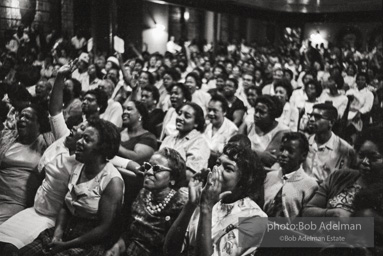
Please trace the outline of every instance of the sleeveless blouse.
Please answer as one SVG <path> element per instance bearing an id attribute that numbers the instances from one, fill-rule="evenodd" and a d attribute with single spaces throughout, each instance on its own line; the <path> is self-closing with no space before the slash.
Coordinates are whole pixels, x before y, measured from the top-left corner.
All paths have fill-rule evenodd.
<path id="1" fill-rule="evenodd" d="M 112 164 L 108 162 L 105 166 L 103 170 L 92 179 L 88 181 L 78 184 L 78 181 L 80 177 L 84 164 L 80 164 L 76 166 L 70 179 L 68 186 L 69 190 L 65 198 L 65 202 L 69 210 L 73 216 L 89 219 L 98 219 L 99 202 L 103 193 L 105 189 L 109 183 L 113 178 L 117 177 L 123 181 L 122 177 L 119 172 Z"/>

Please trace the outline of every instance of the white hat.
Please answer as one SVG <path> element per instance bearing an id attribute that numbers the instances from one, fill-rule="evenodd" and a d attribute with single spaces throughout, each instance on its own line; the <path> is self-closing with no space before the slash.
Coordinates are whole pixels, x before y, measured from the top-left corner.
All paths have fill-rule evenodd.
<path id="1" fill-rule="evenodd" d="M 120 66 L 119 63 L 118 59 L 116 57 L 112 56 L 108 58 L 107 61 L 108 63 L 108 61 L 113 63 L 119 67 Z"/>
<path id="2" fill-rule="evenodd" d="M 87 63 L 88 65 L 89 63 L 89 59 L 90 61 L 89 56 L 87 53 L 81 53 L 81 55 L 79 57 L 79 61 L 83 61 Z"/>

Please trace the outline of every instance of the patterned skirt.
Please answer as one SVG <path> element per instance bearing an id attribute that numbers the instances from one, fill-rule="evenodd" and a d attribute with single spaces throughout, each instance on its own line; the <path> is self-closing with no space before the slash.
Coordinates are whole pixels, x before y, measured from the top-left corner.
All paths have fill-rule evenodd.
<path id="1" fill-rule="evenodd" d="M 93 220 L 85 219 L 73 216 L 70 216 L 67 223 L 63 236 L 63 241 L 69 241 L 81 236 L 93 229 L 100 224 L 98 220 Z M 51 255 L 48 249 L 48 245 L 51 241 L 54 234 L 55 229 L 54 227 L 44 231 L 31 243 L 27 245 L 21 249 L 19 255 L 28 256 L 40 256 Z M 71 248 L 54 255 L 61 256 L 103 256 L 106 250 L 111 247 L 111 243 L 107 242 L 102 242 L 104 243 L 93 245 L 86 245 L 82 247 L 76 248 Z"/>

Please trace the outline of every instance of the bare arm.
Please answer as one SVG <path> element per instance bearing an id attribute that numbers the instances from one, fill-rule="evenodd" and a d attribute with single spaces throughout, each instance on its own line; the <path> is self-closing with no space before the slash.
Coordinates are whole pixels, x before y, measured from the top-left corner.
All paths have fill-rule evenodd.
<path id="1" fill-rule="evenodd" d="M 123 192 L 123 181 L 115 176 L 109 183 L 103 193 L 101 197 L 99 205 L 100 225 L 96 227 L 87 233 L 83 235 L 68 242 L 68 248 L 80 247 L 86 244 L 94 244 L 102 241 L 109 233 L 113 222 L 120 209 L 121 209 Z"/>
<path id="2" fill-rule="evenodd" d="M 50 95 L 49 108 L 49 113 L 51 116 L 55 116 L 60 113 L 62 112 L 63 106 L 63 97 L 64 81 L 66 77 L 70 74 L 71 70 L 71 66 L 69 65 L 63 65 L 59 70 L 53 86 L 52 91 Z"/>
<path id="3" fill-rule="evenodd" d="M 151 154 L 152 156 L 154 152 L 154 150 L 152 147 L 142 144 L 136 144 L 134 148 L 134 150 L 129 150 L 120 145 L 119 150 L 119 156 L 130 159 L 137 162 L 140 162 L 146 159 L 150 158 Z"/>
<path id="4" fill-rule="evenodd" d="M 186 232 L 191 218 L 194 212 L 199 201 L 203 182 L 204 173 L 197 173 L 192 178 L 189 183 L 189 198 L 187 202 L 175 221 L 170 228 L 165 238 L 164 247 L 164 255 L 169 256 L 175 256 L 180 255 Z"/>
<path id="5" fill-rule="evenodd" d="M 243 118 L 245 111 L 241 109 L 242 110 L 238 110 L 234 111 L 233 116 L 233 121 L 236 126 L 239 127 L 243 120 Z"/>

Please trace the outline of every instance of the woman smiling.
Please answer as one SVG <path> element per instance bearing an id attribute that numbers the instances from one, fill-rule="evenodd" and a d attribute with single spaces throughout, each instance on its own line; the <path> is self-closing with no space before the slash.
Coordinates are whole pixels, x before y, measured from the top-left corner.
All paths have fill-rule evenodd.
<path id="1" fill-rule="evenodd" d="M 114 230 L 116 219 L 121 208 L 123 197 L 124 184 L 121 176 L 117 169 L 110 163 L 106 160 L 113 158 L 117 153 L 120 140 L 120 136 L 117 127 L 108 121 L 97 119 L 88 121 L 88 126 L 83 133 L 81 138 L 76 145 L 76 160 L 82 163 L 75 166 L 68 185 L 69 191 L 65 198 L 65 204 L 59 212 L 55 228 L 48 229 L 41 233 L 35 241 L 21 249 L 20 255 L 40 255 L 44 253 L 49 253 L 53 255 L 103 255 L 105 249 L 111 245 L 113 237 L 108 234 Z"/>
<path id="2" fill-rule="evenodd" d="M 194 173 L 198 172 L 202 169 L 207 167 L 210 151 L 209 146 L 202 134 L 204 128 L 205 122 L 203 111 L 200 106 L 194 103 L 186 103 L 178 111 L 176 119 L 176 127 L 178 134 L 166 137 L 161 146 L 161 148 L 168 147 L 173 148 L 179 152 L 186 160 L 186 165 L 187 169 L 186 174 L 188 180 Z"/>
<path id="3" fill-rule="evenodd" d="M 166 234 L 170 227 L 177 217 L 187 200 L 187 192 L 179 188 L 185 179 L 185 162 L 179 153 L 173 149 L 168 148 L 164 148 L 159 151 L 154 153 L 149 162 L 145 162 L 142 167 L 145 174 L 143 188 L 140 192 L 132 207 L 132 214 L 129 218 L 129 222 L 126 226 L 126 229 L 117 243 L 107 252 L 106 256 L 119 255 L 125 252 L 131 256 L 149 256 L 151 255 L 162 256 L 162 248 Z"/>

